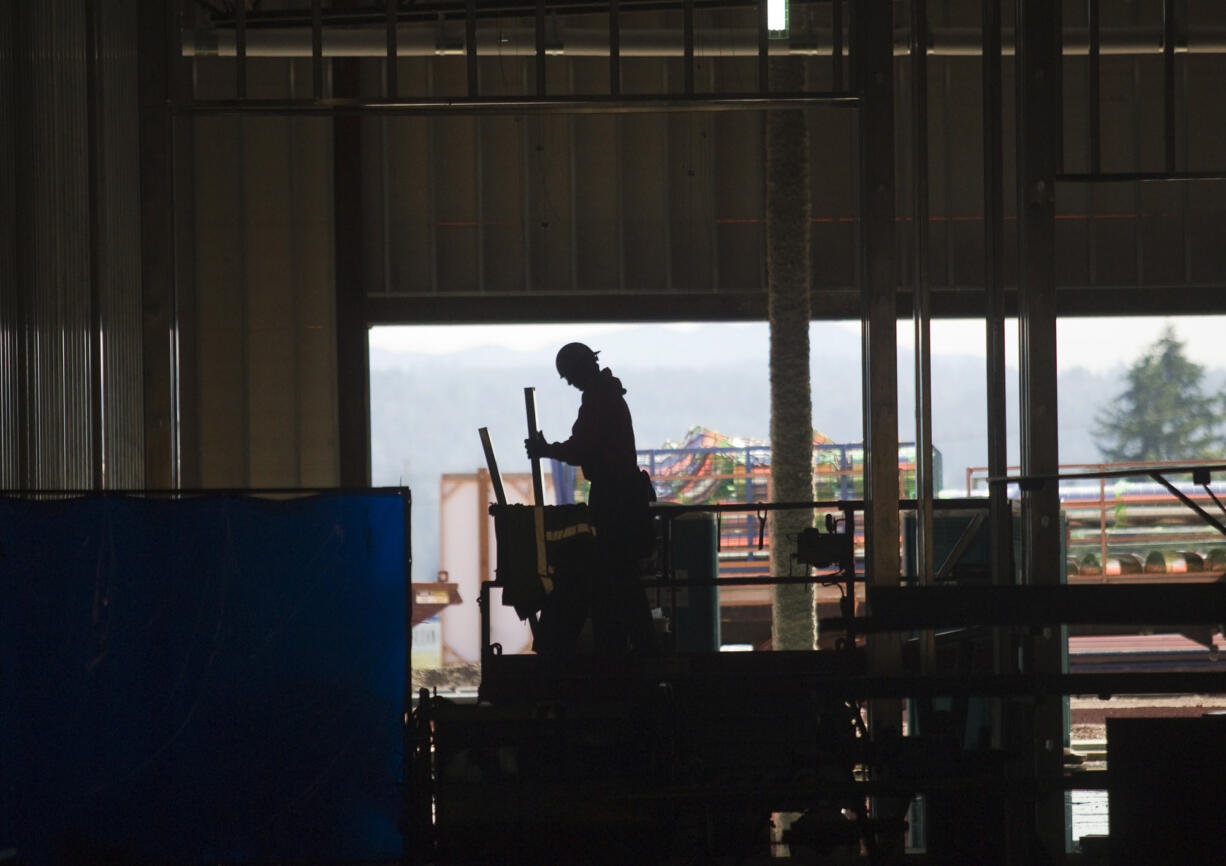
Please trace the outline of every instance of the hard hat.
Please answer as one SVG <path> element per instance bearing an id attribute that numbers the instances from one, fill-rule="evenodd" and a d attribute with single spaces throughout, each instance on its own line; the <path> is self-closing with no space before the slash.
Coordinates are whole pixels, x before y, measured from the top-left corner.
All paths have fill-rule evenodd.
<path id="1" fill-rule="evenodd" d="M 556 367 L 559 375 L 563 377 L 596 366 L 598 353 L 583 343 L 573 342 L 565 345 L 558 351 L 556 358 Z"/>

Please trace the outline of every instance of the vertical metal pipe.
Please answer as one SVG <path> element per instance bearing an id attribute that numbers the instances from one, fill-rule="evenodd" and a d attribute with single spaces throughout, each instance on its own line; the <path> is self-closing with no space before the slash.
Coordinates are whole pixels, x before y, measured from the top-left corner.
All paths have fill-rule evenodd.
<path id="1" fill-rule="evenodd" d="M 246 57 L 246 3 L 242 0 L 234 5 L 236 17 L 235 46 L 236 50 L 236 96 L 240 99 L 246 98 L 247 92 Z"/>
<path id="2" fill-rule="evenodd" d="M 547 94 L 545 59 L 546 55 L 545 30 L 545 0 L 536 0 L 535 15 L 535 50 L 536 64 L 535 68 L 536 96 L 543 97 Z"/>
<path id="3" fill-rule="evenodd" d="M 620 23 L 619 4 L 618 0 L 609 0 L 609 37 L 610 49 L 609 62 L 610 94 L 617 97 L 620 93 Z"/>
<path id="4" fill-rule="evenodd" d="M 930 582 L 933 572 L 933 553 L 931 547 L 933 515 L 933 466 L 931 446 L 932 425 L 931 406 L 931 302 L 928 275 L 929 246 L 928 123 L 928 102 L 927 45 L 928 39 L 927 0 L 911 0 L 912 205 L 913 249 L 913 316 L 915 343 L 915 412 L 916 436 L 917 564 L 921 583 Z"/>
<path id="5" fill-rule="evenodd" d="M 694 37 L 693 0 L 683 0 L 683 53 L 684 75 L 684 93 L 688 96 L 694 93 Z"/>
<path id="6" fill-rule="evenodd" d="M 314 100 L 320 100 L 324 98 L 323 53 L 322 36 L 323 27 L 322 20 L 322 0 L 311 0 L 312 28 L 312 52 L 311 57 L 313 92 Z"/>
<path id="7" fill-rule="evenodd" d="M 465 7 L 465 43 L 467 89 L 469 97 L 477 97 L 479 93 L 477 37 L 476 0 L 466 0 Z"/>
<path id="8" fill-rule="evenodd" d="M 1176 164 L 1176 132 L 1175 113 L 1176 109 L 1175 66 L 1175 52 L 1177 27 L 1175 9 L 1175 0 L 1163 0 L 1163 62 L 1164 104 L 1164 148 L 1165 168 L 1166 172 L 1174 172 Z"/>
<path id="9" fill-rule="evenodd" d="M 393 99 L 398 98 L 398 0 L 386 0 L 385 20 L 386 53 L 385 84 L 387 97 Z"/>
<path id="10" fill-rule="evenodd" d="M 982 72 L 984 175 L 984 226 L 986 313 L 987 416 L 989 478 L 1002 478 L 1007 472 L 1007 412 L 1004 321 L 1005 317 L 1003 270 L 1003 154 L 1001 30 L 1001 0 L 982 0 L 983 42 Z M 1000 481 L 989 484 L 993 581 L 1000 584 L 1011 583 L 1011 530 L 1006 485 Z"/>

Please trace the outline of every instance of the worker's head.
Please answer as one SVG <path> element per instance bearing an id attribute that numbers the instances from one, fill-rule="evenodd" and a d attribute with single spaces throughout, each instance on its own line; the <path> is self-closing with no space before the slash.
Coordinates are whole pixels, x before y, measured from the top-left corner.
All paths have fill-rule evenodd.
<path id="1" fill-rule="evenodd" d="M 597 353 L 584 344 L 576 342 L 565 344 L 558 352 L 556 358 L 556 367 L 559 375 L 574 387 L 584 390 L 596 376 L 599 371 L 597 360 Z"/>

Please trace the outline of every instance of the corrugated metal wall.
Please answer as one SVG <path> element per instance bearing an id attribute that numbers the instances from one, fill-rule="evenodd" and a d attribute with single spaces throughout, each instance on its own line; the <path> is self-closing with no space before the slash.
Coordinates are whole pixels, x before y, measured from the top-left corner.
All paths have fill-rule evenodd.
<path id="1" fill-rule="evenodd" d="M 135 25 L 130 5 L 117 0 L 90 4 L 82 0 L 50 0 L 46 2 L 6 4 L 0 16 L 5 88 L 0 94 L 0 138 L 4 162 L 6 245 L 0 264 L 0 321 L 4 337 L 0 357 L 0 392 L 3 396 L 0 486 L 46 489 L 139 486 L 142 478 L 139 358 L 140 236 L 136 204 L 138 151 L 132 144 L 136 132 Z M 108 47 L 95 59 L 90 40 Z"/>
<path id="2" fill-rule="evenodd" d="M 195 353 L 198 434 L 198 454 L 184 454 L 184 461 L 197 461 L 202 487 L 328 486 L 338 483 L 332 159 L 332 123 L 329 119 L 201 117 L 194 120 L 195 305 L 182 314 L 192 316 L 196 340 L 181 351 Z M 248 93 L 254 97 L 285 97 L 311 87 L 310 63 L 249 62 Z M 233 65 L 201 62 L 196 67 L 196 95 L 234 94 Z"/>

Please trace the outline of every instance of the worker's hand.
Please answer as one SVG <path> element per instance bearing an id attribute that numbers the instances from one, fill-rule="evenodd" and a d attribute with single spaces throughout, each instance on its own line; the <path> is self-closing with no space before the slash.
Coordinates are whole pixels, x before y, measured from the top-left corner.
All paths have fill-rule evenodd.
<path id="1" fill-rule="evenodd" d="M 538 430 L 535 436 L 525 439 L 525 447 L 529 459 L 540 459 L 548 456 L 549 447 L 543 434 Z"/>

